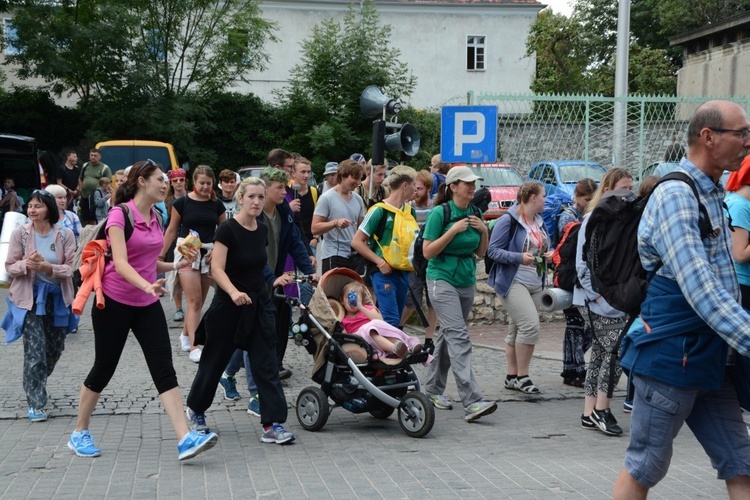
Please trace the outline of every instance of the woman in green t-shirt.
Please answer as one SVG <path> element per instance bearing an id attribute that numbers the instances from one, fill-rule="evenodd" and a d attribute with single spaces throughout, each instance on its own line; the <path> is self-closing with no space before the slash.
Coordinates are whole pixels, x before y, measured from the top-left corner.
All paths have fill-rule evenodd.
<path id="1" fill-rule="evenodd" d="M 437 409 L 452 409 L 452 404 L 444 395 L 448 368 L 452 368 L 465 413 L 465 421 L 472 421 L 496 411 L 497 402 L 484 400 L 471 368 L 472 348 L 467 323 L 474 299 L 476 275 L 475 257 L 483 257 L 488 245 L 488 230 L 481 217 L 481 213 L 469 204 L 476 190 L 475 181 L 480 179 L 467 167 L 454 167 L 448 171 L 444 185 L 439 191 L 435 208 L 428 214 L 423 233 L 423 255 L 428 260 L 427 275 L 427 287 L 430 300 L 437 314 L 441 329 L 436 334 L 434 355 L 437 361 L 429 366 L 425 387 L 428 395 Z M 444 218 L 444 202 L 450 207 L 450 218 L 446 225 Z"/>

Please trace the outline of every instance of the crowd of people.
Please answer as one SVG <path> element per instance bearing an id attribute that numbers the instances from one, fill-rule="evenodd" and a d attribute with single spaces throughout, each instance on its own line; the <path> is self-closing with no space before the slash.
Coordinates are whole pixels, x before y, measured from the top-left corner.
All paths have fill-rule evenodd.
<path id="1" fill-rule="evenodd" d="M 188 459 L 214 446 L 219 438 L 208 426 L 205 415 L 219 388 L 226 399 L 238 400 L 237 375 L 244 366 L 249 393 L 248 413 L 260 417 L 262 442 L 284 444 L 296 439 L 284 426 L 288 409 L 280 381 L 293 375 L 284 365 L 292 309 L 273 290 L 308 301 L 311 293 L 294 280 L 298 273 L 317 279 L 316 269 L 351 268 L 364 278 L 365 286 L 353 283 L 342 292 L 343 328 L 369 341 L 377 357 L 401 357 L 426 350 L 430 353 L 424 390 L 436 408 L 450 410 L 454 403 L 444 395 L 448 374 L 452 370 L 466 422 L 494 413 L 498 403 L 486 399 L 474 376 L 468 320 L 474 301 L 478 261 L 486 255 L 488 281 L 507 313 L 505 389 L 532 395 L 542 392 L 531 379 L 533 353 L 540 337 L 539 299 L 548 284 L 554 241 L 562 241 L 570 224 L 580 224 L 575 245 L 575 282 L 571 307 L 564 310 L 562 383 L 584 389 L 581 427 L 614 436 L 624 434 L 611 409 L 612 390 L 625 367 L 631 382 L 625 410 L 632 413 L 625 468 L 616 481 L 615 498 L 642 498 L 666 473 L 672 453 L 672 441 L 685 422 L 697 436 L 733 497 L 750 492 L 750 441 L 735 391 L 734 355 L 750 355 L 750 291 L 750 122 L 741 106 L 714 100 L 699 107 L 688 125 L 688 152 L 672 146 L 658 174 L 641 180 L 638 194 L 647 201 L 638 231 L 638 252 L 651 283 L 640 316 L 632 317 L 608 303 L 594 284 L 587 254 L 590 216 L 610 192 L 633 191 L 634 178 L 626 168 L 612 167 L 599 182 L 582 178 L 575 187 L 572 204 L 558 214 L 557 235 L 550 235 L 542 217 L 547 193 L 542 183 L 529 181 L 520 186 L 516 202 L 490 231 L 480 210 L 472 204 L 480 178 L 466 166 L 451 167 L 436 156 L 425 171 L 403 166 L 374 165 L 361 154 L 326 164 L 321 184 L 311 186 L 312 163 L 300 155 L 274 148 L 260 177 L 240 178 L 228 168 L 215 177 L 213 168 L 201 165 L 192 170 L 192 189 L 187 189 L 187 174 L 182 168 L 167 172 L 149 159 L 113 175 L 94 148 L 79 171 L 74 151 L 66 155 L 55 185 L 31 193 L 27 204 L 28 222 L 14 231 L 5 265 L 12 279 L 8 311 L 2 323 L 8 341 L 24 339 L 23 384 L 31 422 L 46 421 L 47 380 L 63 353 L 66 335 L 76 330 L 72 260 L 83 225 L 105 221 L 107 255 L 100 274 L 103 306 L 92 308 L 95 349 L 93 365 L 81 388 L 77 423 L 67 445 L 79 456 L 100 456 L 88 427 L 100 394 L 114 374 L 130 330 L 139 342 L 156 388 L 178 439 L 178 459 Z M 178 345 L 198 367 L 184 406 L 180 395 L 161 297 L 170 292 L 177 310 L 172 320 L 184 323 Z M 402 329 L 414 310 L 426 308 L 424 339 L 406 335 Z M 4 183 L 0 205 L 13 212 L 24 202 L 13 197 L 12 179 Z M 426 268 L 420 274 L 411 259 L 413 243 L 420 242 Z M 687 175 L 692 183 L 659 179 L 671 170 Z M 700 229 L 705 211 L 713 229 L 706 238 Z M 200 315 L 211 286 L 216 290 L 206 314 Z M 719 178 L 729 169 L 726 200 Z M 619 345 L 626 332 L 631 345 L 622 353 Z M 676 321 L 676 310 L 690 321 Z M 193 238 L 200 247 L 185 245 Z"/>

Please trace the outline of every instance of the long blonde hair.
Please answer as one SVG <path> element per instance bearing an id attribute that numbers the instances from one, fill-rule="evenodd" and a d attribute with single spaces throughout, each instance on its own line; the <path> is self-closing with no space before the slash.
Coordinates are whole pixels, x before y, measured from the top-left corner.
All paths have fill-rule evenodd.
<path id="1" fill-rule="evenodd" d="M 603 194 L 607 191 L 613 190 L 616 184 L 621 180 L 625 178 L 629 179 L 633 179 L 632 174 L 625 169 L 620 167 L 615 167 L 608 170 L 603 177 L 596 192 L 594 194 L 591 201 L 589 203 L 586 208 L 586 213 L 591 213 L 597 205 Z"/>

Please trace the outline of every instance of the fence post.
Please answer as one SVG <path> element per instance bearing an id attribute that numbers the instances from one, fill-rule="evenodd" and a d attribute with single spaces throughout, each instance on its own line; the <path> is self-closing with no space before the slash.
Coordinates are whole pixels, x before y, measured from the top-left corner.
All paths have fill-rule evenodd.
<path id="1" fill-rule="evenodd" d="M 584 150 L 584 156 L 585 164 L 589 164 L 589 149 L 590 127 L 590 98 L 587 97 L 585 101 L 585 127 Z"/>
<path id="2" fill-rule="evenodd" d="M 640 112 L 639 135 L 639 154 L 638 177 L 641 182 L 643 179 L 644 148 L 645 130 L 645 99 L 641 98 L 640 105 Z"/>

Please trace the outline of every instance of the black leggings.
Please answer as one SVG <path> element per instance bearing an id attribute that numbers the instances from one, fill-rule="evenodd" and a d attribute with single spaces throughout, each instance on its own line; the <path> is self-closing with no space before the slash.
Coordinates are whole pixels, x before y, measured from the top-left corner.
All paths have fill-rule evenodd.
<path id="1" fill-rule="evenodd" d="M 95 358 L 94 365 L 84 381 L 84 386 L 97 393 L 101 393 L 111 379 L 116 369 L 130 330 L 132 330 L 141 347 L 153 381 L 159 394 L 161 394 L 178 386 L 176 375 L 172 360 L 172 353 L 167 324 L 163 309 L 159 300 L 148 306 L 131 306 L 120 303 L 105 295 L 105 305 L 104 309 L 92 308 L 92 322 L 95 338 Z"/>

